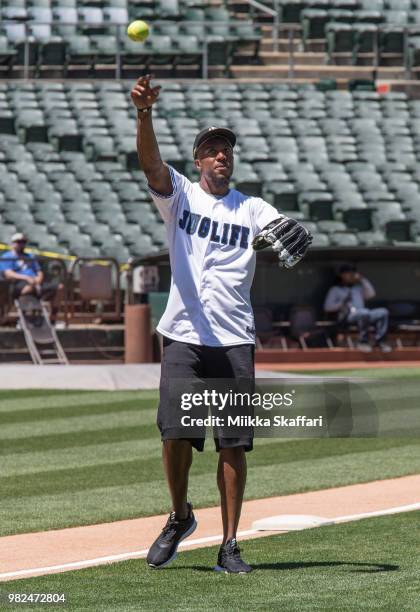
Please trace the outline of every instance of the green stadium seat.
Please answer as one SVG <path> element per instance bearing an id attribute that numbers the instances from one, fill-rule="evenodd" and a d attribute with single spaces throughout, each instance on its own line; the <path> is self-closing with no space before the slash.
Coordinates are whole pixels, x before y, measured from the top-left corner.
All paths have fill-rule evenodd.
<path id="1" fill-rule="evenodd" d="M 344 247 L 355 247 L 359 246 L 359 240 L 356 234 L 341 232 L 343 233 L 334 233 L 329 236 L 331 245 L 334 246 L 346 248 Z"/>
<path id="2" fill-rule="evenodd" d="M 410 11 L 412 7 L 412 0 L 386 0 L 385 2 L 385 6 L 386 10 L 395 11 Z"/>
<path id="3" fill-rule="evenodd" d="M 129 18 L 127 9 L 126 4 L 123 6 L 115 6 L 114 1 L 111 6 L 105 6 L 103 9 L 103 14 L 104 22 L 108 21 L 114 23 L 125 25 L 129 23 Z"/>
<path id="4" fill-rule="evenodd" d="M 281 182 L 287 182 L 288 180 L 287 174 L 284 171 L 282 165 L 275 162 L 258 162 L 253 165 L 261 179 L 265 183 L 271 183 L 272 181 Z"/>
<path id="5" fill-rule="evenodd" d="M 17 231 L 17 226 L 11 223 L 7 223 L 9 224 L 4 224 L 0 225 L 0 242 L 2 242 L 8 244 L 12 235 Z"/>
<path id="6" fill-rule="evenodd" d="M 369 231 L 372 229 L 371 210 L 367 208 L 352 208 L 346 210 L 342 212 L 342 218 L 348 228 L 357 231 Z"/>
<path id="7" fill-rule="evenodd" d="M 345 23 L 329 22 L 326 27 L 326 48 L 329 60 L 331 62 L 335 60 L 337 55 L 343 53 L 350 53 L 353 48 L 353 31 L 351 25 Z"/>
<path id="8" fill-rule="evenodd" d="M 279 0 L 280 16 L 281 21 L 285 23 L 299 23 L 301 14 L 307 5 L 307 3 L 303 0 Z"/>
<path id="9" fill-rule="evenodd" d="M 73 123 L 68 123 L 67 126 L 65 121 L 60 124 L 57 124 L 48 129 L 48 138 L 56 151 L 80 151 L 82 147 L 83 138 L 77 128 Z"/>
<path id="10" fill-rule="evenodd" d="M 205 13 L 203 9 L 194 7 L 187 7 L 185 11 L 185 21 L 196 21 L 203 22 L 205 19 Z"/>
<path id="11" fill-rule="evenodd" d="M 389 24 L 392 28 L 401 27 L 408 25 L 409 21 L 409 15 L 407 11 L 397 9 L 399 10 L 389 10 L 384 12 L 385 20 L 387 24 Z"/>
<path id="12" fill-rule="evenodd" d="M 24 111 L 20 113 L 16 121 L 16 131 L 21 142 L 26 143 L 30 141 L 36 141 L 47 142 L 47 128 L 44 117 L 42 112 L 38 111 L 32 111 Z"/>
<path id="13" fill-rule="evenodd" d="M 202 63 L 202 53 L 203 47 L 197 36 L 193 35 L 189 35 L 185 34 L 177 40 L 176 48 L 178 52 L 174 59 L 174 66 L 175 70 L 178 66 L 191 65 L 195 64 L 198 66 L 198 70 L 201 71 Z"/>
<path id="14" fill-rule="evenodd" d="M 15 117 L 12 110 L 6 110 L 0 109 L 0 131 L 2 135 L 7 134 L 15 134 Z"/>
<path id="15" fill-rule="evenodd" d="M 180 8 L 178 0 L 165 0 L 159 2 L 158 10 L 159 18 L 164 19 L 178 19 L 180 16 Z"/>
<path id="16" fill-rule="evenodd" d="M 85 140 L 83 144 L 83 149 L 86 155 L 87 161 L 110 161 L 117 160 L 118 156 L 115 148 L 113 139 L 106 136 L 96 136 L 94 140 Z"/>
<path id="17" fill-rule="evenodd" d="M 122 54 L 122 58 L 123 64 L 137 64 L 144 65 L 147 58 L 147 56 L 143 51 L 143 45 L 139 45 L 138 43 L 133 41 L 126 37 L 123 41 Z"/>
<path id="18" fill-rule="evenodd" d="M 321 39 L 325 37 L 325 27 L 329 20 L 328 11 L 317 9 L 308 9 L 303 10 L 301 14 L 302 34 L 303 43 L 306 45 L 310 39 Z"/>
<path id="19" fill-rule="evenodd" d="M 235 47 L 246 45 L 252 45 L 254 50 L 253 56 L 255 60 L 259 54 L 261 39 L 262 37 L 261 28 L 257 25 L 251 22 L 241 22 L 238 20 L 233 24 L 231 24 L 232 35 L 238 39 Z"/>
<path id="20" fill-rule="evenodd" d="M 100 249 L 103 256 L 116 258 L 115 259 L 120 262 L 127 262 L 130 257 L 130 253 L 128 249 L 123 245 L 110 245 L 106 244 Z"/>
<path id="21" fill-rule="evenodd" d="M 10 66 L 16 57 L 17 51 L 9 42 L 6 36 L 0 36 L 0 64 Z"/>
<path id="22" fill-rule="evenodd" d="M 91 42 L 95 53 L 94 61 L 95 65 L 102 64 L 112 64 L 116 63 L 116 57 L 118 50 L 117 38 L 112 35 L 103 36 L 95 35 L 90 37 Z"/>
<path id="23" fill-rule="evenodd" d="M 381 25 L 384 19 L 384 14 L 381 10 L 377 10 L 374 8 L 366 8 L 368 9 L 363 9 L 355 11 L 354 16 L 354 21 L 358 23 L 368 23 L 377 25 Z"/>
<path id="24" fill-rule="evenodd" d="M 78 15 L 75 2 L 73 5 L 69 0 L 62 2 L 60 0 L 60 5 L 54 6 L 52 12 L 53 20 L 68 24 L 76 24 L 78 20 Z"/>
<path id="25" fill-rule="evenodd" d="M 316 224 L 317 228 L 320 232 L 329 234 L 337 232 L 346 232 L 346 224 L 341 221 L 333 220 L 321 220 Z"/>
<path id="26" fill-rule="evenodd" d="M 353 63 L 356 64 L 359 58 L 359 54 L 373 53 L 375 50 L 375 46 L 379 43 L 377 26 L 369 23 L 363 23 L 357 24 L 356 22 L 353 26 L 354 43 L 353 50 Z"/>
<path id="27" fill-rule="evenodd" d="M 311 248 L 330 247 L 331 245 L 329 236 L 326 234 L 316 233 L 313 237 Z"/>
<path id="28" fill-rule="evenodd" d="M 340 23 L 344 23 L 351 24 L 355 19 L 355 13 L 353 10 L 333 9 L 329 9 L 328 14 L 329 22 Z"/>
<path id="29" fill-rule="evenodd" d="M 389 241 L 396 242 L 407 242 L 412 243 L 413 237 L 413 230 L 412 226 L 413 222 L 410 220 L 406 220 L 403 219 L 399 220 L 392 220 L 388 221 L 385 225 L 385 233 L 386 237 Z"/>
<path id="30" fill-rule="evenodd" d="M 298 196 L 298 202 L 300 210 L 306 214 L 308 218 L 317 221 L 333 220 L 333 209 L 332 207 L 334 199 L 332 194 L 328 193 L 305 191 L 301 191 Z"/>
<path id="31" fill-rule="evenodd" d="M 221 22 L 225 22 L 230 20 L 230 13 L 225 7 L 221 6 L 220 7 L 214 6 L 206 6 L 205 11 L 204 18 L 207 20 Z"/>
<path id="32" fill-rule="evenodd" d="M 142 50 L 146 59 L 146 63 L 147 67 L 158 65 L 173 64 L 175 58 L 177 54 L 177 48 L 172 42 L 170 36 L 162 35 L 161 36 L 153 35 L 148 38 L 142 46 Z"/>
<path id="33" fill-rule="evenodd" d="M 419 65 L 420 63 L 420 36 L 410 36 L 408 39 L 408 67 L 411 69 Z"/>
<path id="34" fill-rule="evenodd" d="M 388 222 L 391 221 L 398 220 L 398 221 L 406 219 L 405 215 L 402 210 L 400 202 L 394 202 L 378 201 L 370 205 L 374 210 L 372 214 L 372 221 L 373 227 L 379 229 L 383 229 Z"/>
<path id="35" fill-rule="evenodd" d="M 378 246 L 386 244 L 387 241 L 384 233 L 379 230 L 374 231 L 362 231 L 358 232 L 358 237 L 360 245 L 365 246 Z"/>
<path id="36" fill-rule="evenodd" d="M 196 36 L 199 40 L 203 40 L 205 36 L 206 32 L 206 27 L 203 22 L 199 21 L 194 22 L 193 21 L 189 22 L 185 22 L 180 24 L 179 28 L 180 36 L 185 34 L 191 36 Z"/>
<path id="37" fill-rule="evenodd" d="M 65 75 L 67 75 L 70 66 L 74 64 L 81 64 L 89 66 L 91 70 L 93 67 L 95 56 L 95 48 L 88 37 L 86 36 L 77 35 L 72 37 L 68 40 L 66 48 Z"/>
<path id="38" fill-rule="evenodd" d="M 263 198 L 275 207 L 280 210 L 298 211 L 297 191 L 293 183 L 278 183 L 272 182 L 263 186 Z"/>

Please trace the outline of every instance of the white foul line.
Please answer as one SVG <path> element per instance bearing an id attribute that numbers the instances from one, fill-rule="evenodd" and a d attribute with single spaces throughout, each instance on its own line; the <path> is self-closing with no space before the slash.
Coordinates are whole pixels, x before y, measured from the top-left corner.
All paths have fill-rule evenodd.
<path id="1" fill-rule="evenodd" d="M 54 573 L 56 571 L 68 570 L 94 566 L 137 558 L 144 558 L 147 554 L 149 549 L 142 549 L 142 550 L 78 561 L 57 565 L 34 568 L 14 571 L 4 573 L 0 573 L 0 579 L 23 577 L 28 575 Z M 364 518 L 387 515 L 420 509 L 420 502 L 408 505 L 399 506 L 377 511 L 331 518 L 334 523 L 356 521 Z M 223 535 L 216 535 L 189 540 L 180 543 L 179 548 L 188 548 L 197 544 L 205 544 L 223 540 Z M 242 531 L 237 533 L 238 537 L 258 534 L 258 530 L 251 529 Z"/>
<path id="2" fill-rule="evenodd" d="M 382 516 L 407 511 L 420 510 L 420 502 L 418 502 L 413 504 L 402 506 L 393 507 L 388 509 L 359 514 L 343 516 L 335 518 L 333 522 L 349 522 L 360 519 L 378 516 Z"/>

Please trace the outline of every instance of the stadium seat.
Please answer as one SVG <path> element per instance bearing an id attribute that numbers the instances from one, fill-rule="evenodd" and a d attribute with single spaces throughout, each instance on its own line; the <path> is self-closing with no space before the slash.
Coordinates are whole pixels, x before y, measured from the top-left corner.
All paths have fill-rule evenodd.
<path id="1" fill-rule="evenodd" d="M 116 57 L 118 49 L 118 45 L 116 37 L 112 35 L 102 36 L 97 35 L 89 37 L 95 54 L 94 57 L 94 65 L 103 64 L 112 64 L 116 63 Z"/>
<path id="2" fill-rule="evenodd" d="M 379 43 L 377 26 L 369 23 L 363 23 L 357 24 L 357 23 L 353 25 L 354 46 L 353 47 L 353 63 L 356 64 L 359 58 L 359 54 L 374 53 L 377 48 Z"/>
<path id="3" fill-rule="evenodd" d="M 354 247 L 359 246 L 359 240 L 357 234 L 346 233 L 334 233 L 330 235 L 330 244 L 339 247 Z"/>
<path id="4" fill-rule="evenodd" d="M 311 248 L 330 247 L 331 245 L 330 240 L 328 234 L 326 234 L 316 233 L 313 237 Z"/>
<path id="5" fill-rule="evenodd" d="M 350 208 L 343 211 L 342 214 L 342 218 L 348 228 L 352 230 L 359 231 L 370 231 L 372 228 L 371 214 L 371 210 L 367 208 Z"/>
<path id="6" fill-rule="evenodd" d="M 330 62 L 334 61 L 339 53 L 350 53 L 353 48 L 353 30 L 350 24 L 344 23 L 329 22 L 326 27 L 326 49 Z"/>
<path id="7" fill-rule="evenodd" d="M 289 211 L 299 210 L 298 208 L 297 191 L 293 183 L 278 183 L 272 182 L 264 185 L 263 190 L 263 197 L 274 206 L 280 210 L 291 210 Z"/>
<path id="8" fill-rule="evenodd" d="M 306 45 L 310 39 L 321 39 L 325 37 L 325 29 L 326 25 L 329 20 L 328 11 L 317 9 L 308 9 L 303 10 L 300 16 L 302 27 L 302 36 L 304 45 Z"/>
<path id="9" fill-rule="evenodd" d="M 281 21 L 285 23 L 299 23 L 302 12 L 308 4 L 303 0 L 280 0 L 279 4 L 280 10 Z"/>
<path id="10" fill-rule="evenodd" d="M 311 192 L 304 191 L 299 194 L 298 198 L 299 208 L 311 219 L 318 221 L 333 220 L 333 211 L 332 207 L 333 201 L 333 197 L 331 193 Z"/>
<path id="11" fill-rule="evenodd" d="M 64 69 L 66 76 L 68 73 L 69 69 L 72 64 L 76 64 L 88 66 L 92 71 L 95 57 L 95 49 L 89 37 L 80 35 L 78 36 L 74 36 L 69 39 L 66 46 L 66 57 Z"/>

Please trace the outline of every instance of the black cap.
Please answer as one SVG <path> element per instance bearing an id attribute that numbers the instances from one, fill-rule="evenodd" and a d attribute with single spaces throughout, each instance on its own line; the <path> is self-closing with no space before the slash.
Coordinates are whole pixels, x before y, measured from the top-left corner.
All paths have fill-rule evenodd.
<path id="1" fill-rule="evenodd" d="M 228 141 L 232 148 L 236 145 L 236 137 L 233 131 L 228 128 L 216 127 L 208 127 L 199 132 L 195 138 L 193 146 L 193 158 L 196 159 L 196 154 L 198 149 L 203 143 L 211 138 L 218 137 L 223 138 Z"/>
<path id="2" fill-rule="evenodd" d="M 357 271 L 357 268 L 355 264 L 349 263 L 343 263 L 339 268 L 338 273 L 341 274 L 349 272 L 353 272 Z"/>

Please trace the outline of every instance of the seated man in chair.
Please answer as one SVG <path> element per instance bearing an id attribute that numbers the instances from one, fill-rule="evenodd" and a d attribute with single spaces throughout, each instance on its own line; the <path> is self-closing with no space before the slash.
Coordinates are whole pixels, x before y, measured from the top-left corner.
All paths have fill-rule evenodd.
<path id="1" fill-rule="evenodd" d="M 46 300 L 52 300 L 60 286 L 57 282 L 48 283 L 44 281 L 44 276 L 39 263 L 34 255 L 24 251 L 27 243 L 27 237 L 22 233 L 15 233 L 11 239 L 11 250 L 4 253 L 1 258 L 0 267 L 3 274 L 3 278 L 13 283 L 12 295 L 14 299 L 27 295 L 31 295 Z"/>
<path id="2" fill-rule="evenodd" d="M 375 291 L 371 283 L 358 272 L 356 266 L 352 264 L 344 264 L 339 269 L 337 283 L 329 289 L 324 304 L 324 311 L 329 314 L 336 314 L 338 322 L 349 325 L 357 324 L 359 332 L 359 338 L 358 349 L 367 352 L 371 351 L 372 347 L 369 341 L 369 326 L 374 326 L 374 345 L 379 347 L 384 352 L 391 352 L 391 347 L 383 341 L 388 331 L 388 322 L 389 314 L 387 308 L 367 308 L 364 303 L 375 296 Z"/>

